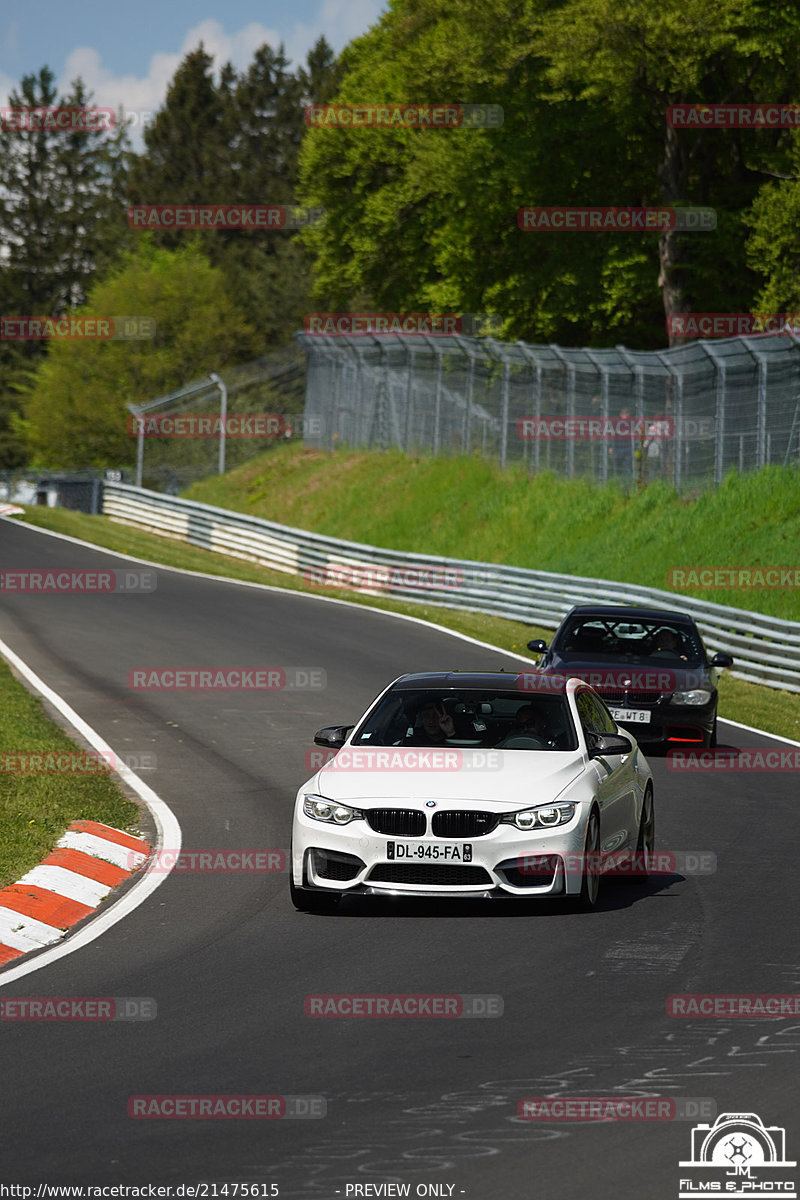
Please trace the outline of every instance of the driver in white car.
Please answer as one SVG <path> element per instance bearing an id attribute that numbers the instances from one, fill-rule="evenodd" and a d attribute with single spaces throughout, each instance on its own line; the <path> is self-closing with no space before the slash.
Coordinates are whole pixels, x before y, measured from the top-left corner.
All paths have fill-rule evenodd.
<path id="1" fill-rule="evenodd" d="M 453 717 L 447 712 L 443 703 L 431 700 L 424 703 L 417 713 L 418 721 L 411 736 L 406 739 L 407 744 L 436 745 L 445 744 L 447 738 L 455 737 L 455 728 Z"/>

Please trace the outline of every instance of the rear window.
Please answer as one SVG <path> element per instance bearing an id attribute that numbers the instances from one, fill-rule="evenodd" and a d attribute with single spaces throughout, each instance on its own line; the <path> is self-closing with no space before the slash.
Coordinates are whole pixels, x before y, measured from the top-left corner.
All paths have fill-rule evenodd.
<path id="1" fill-rule="evenodd" d="M 651 621 L 590 617 L 572 619 L 559 636 L 557 652 L 564 661 L 589 661 L 608 662 L 612 661 L 668 663 L 674 666 L 700 666 L 703 660 L 703 651 L 699 636 L 692 626 L 670 623 L 668 619 Z"/>

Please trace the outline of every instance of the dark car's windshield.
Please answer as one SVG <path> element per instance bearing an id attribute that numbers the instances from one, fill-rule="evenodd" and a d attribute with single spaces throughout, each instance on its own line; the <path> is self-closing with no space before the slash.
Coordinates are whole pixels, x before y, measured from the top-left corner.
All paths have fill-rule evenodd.
<path id="1" fill-rule="evenodd" d="M 635 662 L 662 663 L 676 667 L 700 667 L 705 659 L 699 636 L 693 627 L 682 623 L 671 624 L 668 619 L 638 620 L 608 618 L 595 615 L 574 618 L 563 630 L 554 649 L 564 662 L 591 662 L 608 663 L 621 660 Z"/>
<path id="2" fill-rule="evenodd" d="M 566 698 L 563 694 L 531 695 L 515 688 L 478 690 L 436 689 L 395 689 L 385 695 L 357 730 L 352 745 L 390 746 L 435 745 L 498 749 L 539 750 L 575 750 L 577 741 Z"/>

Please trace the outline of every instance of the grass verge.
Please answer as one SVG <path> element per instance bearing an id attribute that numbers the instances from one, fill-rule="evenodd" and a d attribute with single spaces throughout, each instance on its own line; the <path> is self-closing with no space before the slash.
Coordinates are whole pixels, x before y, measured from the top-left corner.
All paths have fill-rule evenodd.
<path id="1" fill-rule="evenodd" d="M 599 486 L 586 479 L 543 473 L 532 475 L 516 463 L 503 470 L 493 461 L 471 456 L 416 457 L 395 451 L 316 451 L 299 444 L 283 444 L 229 472 L 197 482 L 186 493 L 186 497 L 316 532 L 392 549 L 627 582 L 792 620 L 800 620 L 800 574 L 795 570 L 797 545 L 800 541 L 800 470 L 775 466 L 747 474 L 732 473 L 717 488 L 696 496 L 681 494 L 659 479 L 640 492 L 625 493 L 617 482 Z M 793 585 L 769 586 L 776 578 L 749 576 L 750 587 L 691 588 L 689 570 L 717 568 L 789 568 Z"/>
<path id="2" fill-rule="evenodd" d="M 52 848 L 73 820 L 94 820 L 120 829 L 137 829 L 138 806 L 126 798 L 108 772 L 56 774 L 18 773 L 21 764 L 12 758 L 17 755 L 82 755 L 80 749 L 45 713 L 42 700 L 32 694 L 16 679 L 7 665 L 0 659 L 0 744 L 3 748 L 0 772 L 0 887 L 12 883 L 37 864 Z"/>

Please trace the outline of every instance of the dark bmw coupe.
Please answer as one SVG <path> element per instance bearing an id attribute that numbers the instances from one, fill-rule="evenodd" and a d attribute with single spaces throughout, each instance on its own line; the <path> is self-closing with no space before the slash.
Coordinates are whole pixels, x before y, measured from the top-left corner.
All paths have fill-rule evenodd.
<path id="1" fill-rule="evenodd" d="M 720 652 L 709 658 L 693 618 L 679 612 L 622 606 L 582 605 L 571 608 L 548 646 L 543 640 L 529 641 L 528 648 L 541 654 L 536 670 L 548 675 L 579 676 L 603 697 L 617 723 L 629 727 L 640 744 L 649 746 L 691 742 L 710 748 L 717 744 L 717 669 L 732 666 L 732 655 Z"/>

